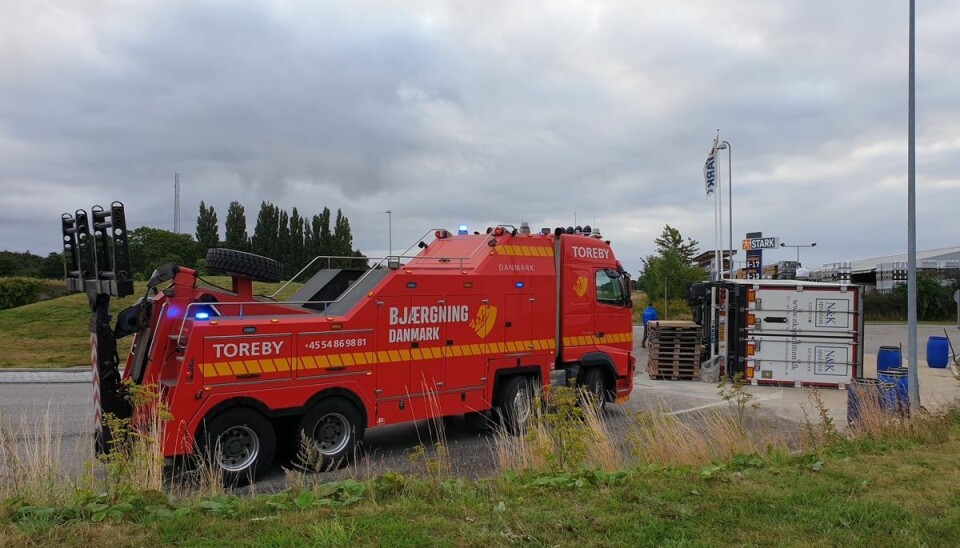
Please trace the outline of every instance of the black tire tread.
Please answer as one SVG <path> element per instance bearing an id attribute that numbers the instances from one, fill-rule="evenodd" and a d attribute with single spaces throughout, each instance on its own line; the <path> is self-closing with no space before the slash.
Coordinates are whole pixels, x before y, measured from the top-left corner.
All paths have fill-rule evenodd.
<path id="1" fill-rule="evenodd" d="M 253 409 L 244 407 L 238 407 L 226 410 L 205 421 L 203 426 L 198 433 L 197 440 L 198 455 L 202 458 L 211 458 L 207 453 L 212 451 L 216 438 L 231 426 L 238 424 L 249 426 L 257 433 L 260 439 L 260 456 L 246 472 L 231 472 L 223 471 L 223 483 L 230 487 L 239 487 L 255 481 L 267 471 L 273 462 L 276 449 L 276 434 L 270 421 L 260 413 Z"/>
<path id="2" fill-rule="evenodd" d="M 209 271 L 221 274 L 249 278 L 256 281 L 269 282 L 279 282 L 282 278 L 282 266 L 279 262 L 269 258 L 246 252 L 222 248 L 212 248 L 207 251 L 205 263 Z"/>
<path id="3" fill-rule="evenodd" d="M 353 460 L 361 447 L 364 434 L 365 426 L 362 421 L 362 415 L 354 403 L 345 398 L 333 396 L 325 398 L 316 403 L 301 419 L 298 425 L 296 439 L 298 444 L 308 430 L 312 431 L 315 423 L 327 413 L 338 412 L 344 415 L 353 426 L 352 438 L 350 442 L 338 455 L 328 457 L 324 455 L 322 462 L 300 463 L 308 468 L 312 468 L 316 471 L 327 471 L 344 467 Z"/>
<path id="4" fill-rule="evenodd" d="M 521 391 L 525 391 L 531 399 L 531 408 L 532 410 L 534 392 L 532 380 L 528 377 L 523 375 L 518 375 L 506 379 L 500 390 L 498 401 L 497 411 L 502 426 L 506 432 L 512 435 L 517 435 L 523 432 L 526 425 L 522 425 L 517 422 L 512 405 L 515 395 Z"/>

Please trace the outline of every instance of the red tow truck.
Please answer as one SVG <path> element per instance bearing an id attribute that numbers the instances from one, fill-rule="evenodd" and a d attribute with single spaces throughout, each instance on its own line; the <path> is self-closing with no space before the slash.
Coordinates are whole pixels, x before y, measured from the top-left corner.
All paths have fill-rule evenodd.
<path id="1" fill-rule="evenodd" d="M 68 287 L 88 292 L 92 312 L 91 339 L 95 386 L 97 448 L 106 451 L 111 435 L 102 414 L 137 419 L 142 413 L 124 398 L 124 384 L 157 385 L 160 399 L 172 416 L 163 431 L 163 455 L 170 460 L 208 450 L 229 482 L 250 481 L 270 466 L 278 445 L 311 440 L 327 469 L 351 459 L 367 428 L 464 413 L 491 412 L 511 430 L 520 430 L 530 414 L 530 397 L 538 385 L 549 385 L 551 370 L 564 369 L 566 381 L 588 388 L 601 402 L 626 401 L 633 387 L 632 312 L 629 277 L 598 231 L 563 229 L 534 233 L 502 224 L 482 234 L 453 234 L 443 229 L 428 231 L 413 247 L 363 270 L 321 269 L 288 300 L 279 302 L 253 294 L 253 280 L 279 281 L 281 265 L 270 259 L 229 249 L 210 249 L 207 268 L 232 276 L 232 288 L 222 289 L 201 284 L 195 270 L 170 264 L 157 268 L 147 284 L 147 295 L 119 315 L 113 328 L 107 308 L 111 296 L 131 295 L 133 289 L 127 257 L 123 205 L 116 201 L 109 210 L 93 208 L 92 236 L 83 210 L 62 216 Z M 116 339 L 130 334 L 135 338 L 121 374 L 116 356 Z"/>

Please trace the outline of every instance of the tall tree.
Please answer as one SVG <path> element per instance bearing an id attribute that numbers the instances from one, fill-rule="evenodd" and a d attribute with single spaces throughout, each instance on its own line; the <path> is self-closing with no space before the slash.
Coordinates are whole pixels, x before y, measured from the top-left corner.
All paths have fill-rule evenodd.
<path id="1" fill-rule="evenodd" d="M 236 201 L 232 201 L 229 206 L 227 216 L 225 223 L 225 247 L 246 252 L 249 248 L 249 238 L 246 227 L 246 220 L 244 206 Z"/>
<path id="2" fill-rule="evenodd" d="M 290 247 L 287 256 L 284 261 L 284 265 L 288 272 L 288 276 L 291 276 L 297 272 L 313 258 L 308 256 L 310 252 L 306 249 L 305 240 L 304 218 L 299 215 L 298 208 L 294 207 L 291 212 L 289 219 L 289 234 Z"/>
<path id="3" fill-rule="evenodd" d="M 318 241 L 319 243 L 317 255 L 325 255 L 327 256 L 334 255 L 333 248 L 332 234 L 330 227 L 331 213 L 328 207 L 324 207 L 321 213 L 315 217 L 315 226 L 319 226 L 320 229 Z"/>
<path id="4" fill-rule="evenodd" d="M 656 239 L 657 253 L 643 259 L 644 269 L 639 278 L 648 298 L 659 300 L 666 298 L 676 299 L 686 297 L 686 284 L 706 279 L 706 274 L 703 269 L 692 265 L 692 260 L 698 251 L 698 242 L 689 238 L 685 241 L 678 230 L 666 225 L 660 237 Z"/>
<path id="5" fill-rule="evenodd" d="M 146 227 L 141 227 L 130 231 L 128 239 L 131 267 L 138 279 L 147 279 L 155 268 L 166 263 L 173 262 L 181 266 L 192 268 L 197 268 L 200 258 L 198 245 L 190 234 L 179 234 L 165 230 Z"/>
<path id="6" fill-rule="evenodd" d="M 698 254 L 699 248 L 699 242 L 688 237 L 685 242 L 679 230 L 666 224 L 660 236 L 655 239 L 658 254 L 662 256 L 671 251 L 675 252 L 685 261 L 690 262 Z"/>
<path id="7" fill-rule="evenodd" d="M 338 209 L 332 239 L 332 254 L 336 256 L 347 257 L 353 256 L 352 242 L 352 235 L 348 218 L 342 214 L 342 210 Z M 342 268 L 349 268 L 353 266 L 353 261 L 349 259 L 341 259 L 339 262 Z"/>
<path id="8" fill-rule="evenodd" d="M 292 244 L 289 223 L 289 214 L 284 210 L 277 208 L 277 214 L 278 218 L 277 223 L 277 233 L 276 237 L 277 243 L 276 249 L 271 257 L 280 262 L 283 266 L 283 274 L 287 277 L 289 267 L 287 263 L 291 256 Z"/>
<path id="9" fill-rule="evenodd" d="M 278 249 L 279 208 L 271 203 L 264 201 L 261 205 L 253 235 L 251 239 L 251 251 L 256 254 L 267 257 L 276 258 Z"/>
<path id="10" fill-rule="evenodd" d="M 199 213 L 196 226 L 196 238 L 199 245 L 199 250 L 202 257 L 205 257 L 208 249 L 218 247 L 219 243 L 219 232 L 217 215 L 213 206 L 207 207 L 202 200 L 199 207 Z"/>

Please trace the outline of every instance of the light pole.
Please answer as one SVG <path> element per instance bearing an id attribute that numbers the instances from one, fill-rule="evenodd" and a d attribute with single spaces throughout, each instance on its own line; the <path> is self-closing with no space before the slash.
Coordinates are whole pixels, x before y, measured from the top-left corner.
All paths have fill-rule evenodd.
<path id="1" fill-rule="evenodd" d="M 392 210 L 386 210 L 385 212 L 388 216 L 388 251 L 388 256 L 392 256 Z"/>
<path id="2" fill-rule="evenodd" d="M 729 270 L 729 277 L 734 279 L 734 272 L 732 255 L 735 253 L 732 235 L 732 150 L 732 146 L 728 141 L 724 140 L 719 144 L 717 148 L 723 150 L 727 150 L 728 154 L 728 223 L 729 235 L 730 255 L 728 259 L 730 267 Z"/>
<path id="3" fill-rule="evenodd" d="M 782 243 L 779 245 L 782 247 L 791 247 L 796 248 L 797 258 L 796 262 L 798 267 L 800 266 L 800 248 L 805 247 L 815 247 L 818 243 L 814 242 L 810 244 L 806 244 L 794 245 Z"/>

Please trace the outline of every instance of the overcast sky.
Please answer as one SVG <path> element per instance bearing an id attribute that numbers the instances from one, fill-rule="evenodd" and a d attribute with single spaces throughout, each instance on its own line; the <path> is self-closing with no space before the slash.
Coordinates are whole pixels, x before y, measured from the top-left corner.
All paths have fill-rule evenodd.
<path id="1" fill-rule="evenodd" d="M 356 246 L 370 257 L 387 254 L 388 210 L 392 210 L 394 251 L 433 227 L 483 229 L 491 224 L 529 222 L 533 228 L 598 224 L 627 269 L 636 274 L 665 223 L 698 240 L 704 250 L 715 247 L 713 201 L 704 196 L 703 163 L 716 131 L 732 144 L 734 240 L 751 230 L 817 248 L 801 250 L 804 265 L 906 252 L 908 1 L 827 0 L 655 1 L 312 2 L 0 0 L 0 250 L 60 251 L 59 214 L 121 199 L 131 224 L 173 229 L 173 173 L 180 172 L 183 232 L 193 232 L 200 200 L 216 207 L 222 225 L 231 199 L 246 205 L 250 232 L 263 199 L 307 215 L 341 207 L 351 222 Z M 917 175 L 918 249 L 960 246 L 960 0 L 928 0 L 917 4 Z M 795 250 L 766 253 L 765 262 L 794 258 Z M 720 162 L 726 202 L 727 155 Z"/>

